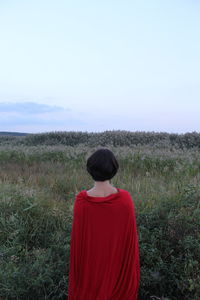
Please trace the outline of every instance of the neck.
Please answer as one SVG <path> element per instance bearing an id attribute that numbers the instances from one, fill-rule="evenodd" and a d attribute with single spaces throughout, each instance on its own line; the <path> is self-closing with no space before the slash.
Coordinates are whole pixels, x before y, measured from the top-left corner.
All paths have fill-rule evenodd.
<path id="1" fill-rule="evenodd" d="M 105 189 L 111 187 L 112 187 L 112 186 L 109 180 L 104 180 L 106 181 L 95 181 L 94 188 L 99 189 Z"/>

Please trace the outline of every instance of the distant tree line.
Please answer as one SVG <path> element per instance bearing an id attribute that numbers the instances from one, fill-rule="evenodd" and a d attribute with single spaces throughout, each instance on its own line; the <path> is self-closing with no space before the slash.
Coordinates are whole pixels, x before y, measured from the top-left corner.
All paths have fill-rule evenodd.
<path id="1" fill-rule="evenodd" d="M 58 145 L 58 144 L 71 146 L 75 146 L 79 144 L 85 144 L 93 146 L 97 145 L 106 146 L 104 145 L 120 146 L 143 145 L 156 145 L 159 147 L 174 147 L 184 149 L 192 148 L 195 147 L 200 148 L 200 131 L 199 133 L 195 131 L 193 132 L 181 134 L 174 133 L 160 132 L 154 132 L 136 131 L 134 132 L 122 130 L 112 130 L 110 131 L 98 132 L 66 131 L 56 131 L 44 133 L 32 134 L 21 134 L 15 135 L 9 134 L 0 136 L 0 144 L 26 145 L 26 146 L 49 145 Z"/>
<path id="2" fill-rule="evenodd" d="M 0 136 L 24 136 L 30 134 L 28 133 L 14 132 L 8 132 L 0 131 Z"/>

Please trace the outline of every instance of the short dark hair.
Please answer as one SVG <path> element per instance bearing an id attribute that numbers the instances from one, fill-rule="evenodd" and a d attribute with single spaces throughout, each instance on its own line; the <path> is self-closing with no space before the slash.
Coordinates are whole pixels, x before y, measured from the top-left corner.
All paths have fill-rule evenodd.
<path id="1" fill-rule="evenodd" d="M 112 151 L 106 148 L 101 148 L 97 150 L 87 159 L 87 170 L 88 172 L 92 177 L 95 181 L 103 181 L 108 180 L 114 177 L 118 170 L 119 166 L 118 162 Z"/>

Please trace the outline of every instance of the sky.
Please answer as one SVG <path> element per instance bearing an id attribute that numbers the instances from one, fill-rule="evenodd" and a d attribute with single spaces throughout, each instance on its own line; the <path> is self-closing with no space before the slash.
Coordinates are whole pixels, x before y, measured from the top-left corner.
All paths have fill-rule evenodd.
<path id="1" fill-rule="evenodd" d="M 0 3 L 0 131 L 36 133 L 55 131 L 76 131 L 99 132 L 109 130 L 148 131 L 173 133 L 200 132 L 200 0 L 170 0 L 166 1 L 154 0 L 120 0 L 83 1 L 77 0 L 41 0 L 7 0 Z"/>

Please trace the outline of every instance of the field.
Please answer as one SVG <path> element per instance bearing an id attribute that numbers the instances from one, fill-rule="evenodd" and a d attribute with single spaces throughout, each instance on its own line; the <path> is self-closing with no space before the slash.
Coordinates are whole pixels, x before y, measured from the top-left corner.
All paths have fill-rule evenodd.
<path id="1" fill-rule="evenodd" d="M 103 147 L 109 148 L 115 155 L 119 163 L 119 171 L 110 182 L 116 187 L 128 190 L 132 196 L 136 211 L 139 238 L 141 273 L 139 300 L 162 300 L 166 299 L 175 300 L 200 300 L 200 134 L 196 133 L 181 135 L 162 133 L 153 133 L 113 131 L 99 134 L 73 132 L 30 135 L 26 136 L 0 136 L 0 300 L 6 300 L 17 299 L 22 300 L 67 299 L 67 293 L 70 239 L 73 211 L 73 205 L 76 193 L 84 189 L 90 189 L 93 185 L 93 181 L 86 170 L 86 159 L 97 149 Z"/>

